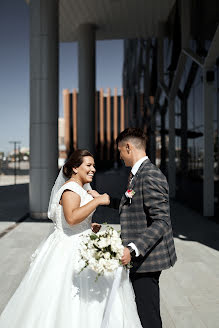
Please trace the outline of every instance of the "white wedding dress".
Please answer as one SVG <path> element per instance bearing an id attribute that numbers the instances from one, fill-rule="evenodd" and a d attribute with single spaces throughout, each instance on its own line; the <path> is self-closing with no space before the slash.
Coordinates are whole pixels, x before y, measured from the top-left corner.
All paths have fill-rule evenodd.
<path id="1" fill-rule="evenodd" d="M 66 221 L 64 217 L 62 206 L 57 202 L 56 208 L 52 208 L 55 212 L 56 218 L 54 226 L 54 230 L 45 241 L 43 241 L 32 257 L 32 261 L 30 267 L 17 290 L 10 300 L 0 317 L 0 328 L 140 328 L 141 326 L 134 299 L 134 293 L 126 270 L 122 268 L 122 277 L 119 287 L 114 295 L 109 317 L 103 324 L 103 320 L 114 279 L 115 274 L 109 274 L 105 276 L 100 276 L 95 283 L 95 279 L 97 274 L 87 268 L 80 273 L 78 267 L 80 239 L 82 234 L 90 232 L 92 214 L 81 223 L 71 227 Z M 73 191 L 80 195 L 81 199 L 80 207 L 93 199 L 81 186 L 74 182 L 68 182 L 60 188 L 57 194 L 57 200 L 59 200 L 64 190 L 68 189 Z"/>

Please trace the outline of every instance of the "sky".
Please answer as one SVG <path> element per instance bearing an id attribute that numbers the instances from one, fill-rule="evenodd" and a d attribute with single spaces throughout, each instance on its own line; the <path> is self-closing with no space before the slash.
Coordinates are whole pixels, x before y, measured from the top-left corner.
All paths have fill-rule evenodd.
<path id="1" fill-rule="evenodd" d="M 0 0 L 0 151 L 8 152 L 12 150 L 13 145 L 8 142 L 12 141 L 21 141 L 21 147 L 29 147 L 29 7 L 24 0 Z M 104 87 L 104 89 L 117 87 L 119 92 L 121 90 L 122 82 L 123 48 L 123 40 L 111 40 L 109 41 L 96 41 L 96 88 Z M 60 116 L 63 116 L 62 94 L 62 90 L 66 88 L 71 89 L 78 88 L 77 51 L 77 42 L 73 43 L 59 43 L 59 110 Z"/>

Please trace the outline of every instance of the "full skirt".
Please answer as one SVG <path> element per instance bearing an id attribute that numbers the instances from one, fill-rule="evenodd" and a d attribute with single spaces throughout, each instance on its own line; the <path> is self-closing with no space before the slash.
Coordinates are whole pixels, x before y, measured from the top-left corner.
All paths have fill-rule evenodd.
<path id="1" fill-rule="evenodd" d="M 41 245 L 33 255 L 33 259 L 29 269 L 15 293 L 10 300 L 0 317 L 0 328 L 102 328 L 102 322 L 115 276 L 114 273 L 100 276 L 96 282 L 97 274 L 87 268 L 79 273 L 78 267 L 79 257 L 80 234 L 71 236 L 67 236 L 62 232 L 55 230 Z M 141 328 L 141 326 L 137 312 L 134 294 L 129 278 L 128 270 L 123 269 L 121 282 L 115 294 L 109 318 L 104 328 Z"/>

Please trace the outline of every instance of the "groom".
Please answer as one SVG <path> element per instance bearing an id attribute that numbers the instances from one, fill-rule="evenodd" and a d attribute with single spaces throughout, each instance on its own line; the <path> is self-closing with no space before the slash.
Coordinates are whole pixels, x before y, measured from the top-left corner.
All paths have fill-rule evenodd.
<path id="1" fill-rule="evenodd" d="M 162 270 L 166 269 L 174 265 L 176 261 L 176 256 L 169 210 L 168 184 L 165 177 L 159 169 L 154 165 L 150 161 L 146 154 L 146 138 L 142 130 L 135 128 L 128 128 L 119 134 L 117 140 L 117 144 L 120 154 L 120 158 L 124 161 L 125 165 L 132 168 L 126 193 L 122 197 L 119 207 L 121 230 L 121 235 L 125 248 L 121 264 L 125 265 L 132 261 L 133 268 L 130 271 L 130 278 L 132 282 L 136 298 L 136 302 L 139 315 L 143 328 L 162 328 L 162 323 L 160 313 L 159 278 Z"/>

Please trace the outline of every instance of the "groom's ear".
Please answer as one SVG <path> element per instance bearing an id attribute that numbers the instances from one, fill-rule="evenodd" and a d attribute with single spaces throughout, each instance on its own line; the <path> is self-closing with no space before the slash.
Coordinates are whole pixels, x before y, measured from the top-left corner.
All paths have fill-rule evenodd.
<path id="1" fill-rule="evenodd" d="M 126 145 L 126 150 L 129 155 L 131 149 L 130 147 L 130 144 L 128 142 Z"/>

